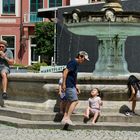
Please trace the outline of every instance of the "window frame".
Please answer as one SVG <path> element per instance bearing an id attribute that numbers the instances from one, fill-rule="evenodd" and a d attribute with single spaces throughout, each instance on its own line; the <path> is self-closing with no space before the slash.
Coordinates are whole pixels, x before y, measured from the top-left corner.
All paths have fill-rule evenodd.
<path id="1" fill-rule="evenodd" d="M 48 3 L 49 8 L 62 6 L 63 5 L 63 1 L 61 0 L 60 4 L 61 2 L 61 5 L 59 5 L 58 0 L 53 0 L 54 1 L 54 5 L 52 6 L 50 6 L 51 1 L 50 3 L 51 0 L 49 0 L 49 5 Z"/>
<path id="2" fill-rule="evenodd" d="M 32 9 L 31 10 L 32 5 L 31 1 L 33 0 L 28 1 L 31 2 L 29 4 L 30 8 L 30 12 L 29 21 L 32 23 L 38 22 L 42 22 L 43 20 L 43 18 L 37 17 L 37 13 L 39 8 L 39 2 L 38 4 L 39 0 L 34 0 L 36 1 L 35 4 L 35 8 L 36 10 L 35 11 L 31 11 Z M 44 0 L 42 0 L 42 9 L 44 6 Z"/>
<path id="3" fill-rule="evenodd" d="M 36 63 L 40 62 L 40 55 L 37 55 L 37 59 L 39 60 L 34 60 L 36 61 L 32 60 L 32 52 L 33 54 L 32 49 L 33 48 L 37 47 L 36 44 L 33 43 L 32 45 L 32 39 L 36 37 L 32 35 L 32 36 L 29 37 L 29 43 L 30 41 L 29 45 L 30 43 L 29 52 L 29 65 L 32 65 Z"/>
<path id="4" fill-rule="evenodd" d="M 31 4 L 32 6 L 31 1 L 33 0 L 30 0 L 30 13 L 35 13 L 37 13 L 39 8 L 39 4 L 38 1 L 40 0 L 34 0 L 36 1 L 35 6 L 36 11 L 34 11 L 32 12 L 31 9 Z M 43 7 L 44 0 L 42 0 L 42 9 Z"/>
<path id="5" fill-rule="evenodd" d="M 10 7 L 11 9 L 11 4 L 10 0 L 8 0 L 8 11 L 4 11 L 4 1 L 6 0 L 3 0 L 2 3 L 2 14 L 15 14 L 16 12 L 16 0 L 14 0 L 14 12 L 11 12 Z"/>

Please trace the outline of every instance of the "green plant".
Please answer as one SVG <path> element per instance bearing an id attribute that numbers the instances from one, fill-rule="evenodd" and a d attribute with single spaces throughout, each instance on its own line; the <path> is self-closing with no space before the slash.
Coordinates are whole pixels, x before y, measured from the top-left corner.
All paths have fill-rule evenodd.
<path id="1" fill-rule="evenodd" d="M 45 62 L 41 63 L 36 63 L 32 65 L 27 67 L 27 69 L 32 71 L 37 72 L 40 70 L 40 66 L 48 66 L 47 63 L 43 63 Z"/>
<path id="2" fill-rule="evenodd" d="M 12 66 L 15 67 L 22 67 L 20 68 L 26 67 L 22 64 L 18 64 L 16 63 Z"/>
<path id="3" fill-rule="evenodd" d="M 35 50 L 36 53 L 41 56 L 41 60 L 44 61 L 44 58 L 46 63 L 47 61 L 48 65 L 51 61 L 51 57 L 53 56 L 54 51 L 53 47 L 54 49 L 54 23 L 50 22 L 43 22 L 39 23 L 36 23 L 35 28 L 35 37 L 37 45 L 36 49 Z"/>

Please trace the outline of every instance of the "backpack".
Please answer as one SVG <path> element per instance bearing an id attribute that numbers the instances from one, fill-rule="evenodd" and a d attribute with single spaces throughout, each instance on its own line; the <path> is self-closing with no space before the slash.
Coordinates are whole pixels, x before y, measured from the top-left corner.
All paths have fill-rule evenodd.
<path id="1" fill-rule="evenodd" d="M 126 105 L 122 105 L 119 110 L 119 114 L 120 113 L 126 114 L 128 112 L 132 112 L 130 108 Z"/>

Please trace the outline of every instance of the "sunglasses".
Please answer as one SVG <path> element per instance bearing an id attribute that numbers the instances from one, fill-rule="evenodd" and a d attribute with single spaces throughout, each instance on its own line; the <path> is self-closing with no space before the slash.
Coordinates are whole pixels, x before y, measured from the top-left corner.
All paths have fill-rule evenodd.
<path id="1" fill-rule="evenodd" d="M 0 45 L 0 48 L 4 48 L 5 47 Z"/>

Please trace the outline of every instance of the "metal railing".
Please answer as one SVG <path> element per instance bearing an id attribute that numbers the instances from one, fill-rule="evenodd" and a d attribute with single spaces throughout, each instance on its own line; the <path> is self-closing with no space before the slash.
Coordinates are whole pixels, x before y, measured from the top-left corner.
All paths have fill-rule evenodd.
<path id="1" fill-rule="evenodd" d="M 105 0 L 89 0 L 89 3 L 101 2 L 105 2 Z"/>
<path id="2" fill-rule="evenodd" d="M 43 21 L 43 18 L 37 17 L 37 13 L 35 12 L 31 12 L 33 13 L 24 13 L 24 21 L 23 19 L 24 23 L 34 23 Z"/>

